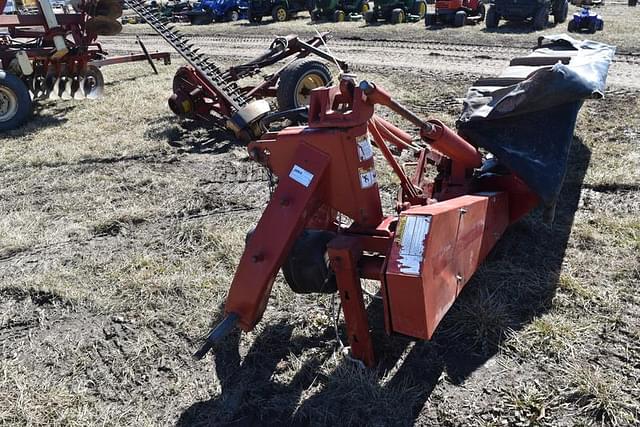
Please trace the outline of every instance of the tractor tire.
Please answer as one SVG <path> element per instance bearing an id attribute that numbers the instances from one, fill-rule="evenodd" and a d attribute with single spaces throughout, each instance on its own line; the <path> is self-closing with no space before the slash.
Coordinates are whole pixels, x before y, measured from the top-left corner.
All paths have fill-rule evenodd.
<path id="1" fill-rule="evenodd" d="M 577 28 L 576 29 L 576 24 L 574 20 L 570 20 L 568 24 L 567 31 L 571 33 L 574 32 L 576 32 Z"/>
<path id="2" fill-rule="evenodd" d="M 598 31 L 602 31 L 604 28 L 604 21 L 599 22 L 599 25 L 596 26 L 598 27 L 596 28 Z"/>
<path id="3" fill-rule="evenodd" d="M 282 5 L 276 5 L 272 10 L 272 14 L 271 12 L 272 17 L 275 22 L 283 22 L 288 20 L 289 18 L 289 13 L 287 9 Z"/>
<path id="4" fill-rule="evenodd" d="M 405 11 L 399 8 L 397 8 L 392 10 L 391 17 L 391 23 L 393 24 L 397 24 L 404 23 L 406 19 L 405 18 Z"/>
<path id="5" fill-rule="evenodd" d="M 427 13 L 425 16 L 425 26 L 428 27 L 435 25 L 437 23 L 437 19 L 436 14 L 432 13 Z"/>
<path id="6" fill-rule="evenodd" d="M 419 0 L 414 3 L 414 7 L 412 11 L 413 14 L 419 16 L 419 19 L 423 19 L 425 17 L 427 10 L 427 4 L 425 0 Z"/>
<path id="7" fill-rule="evenodd" d="M 564 0 L 562 4 L 559 8 L 559 9 L 554 11 L 553 14 L 554 18 L 554 22 L 556 25 L 565 22 L 567 18 L 569 9 L 569 4 L 567 0 Z"/>
<path id="8" fill-rule="evenodd" d="M 636 7 L 637 5 L 637 0 L 628 0 L 628 6 L 631 7 Z"/>
<path id="9" fill-rule="evenodd" d="M 342 10 L 335 10 L 333 16 L 333 22 L 344 22 L 346 16 L 344 11 Z"/>
<path id="10" fill-rule="evenodd" d="M 22 80 L 13 74 L 8 73 L 0 69 L 0 131 L 6 131 L 15 129 L 23 125 L 31 115 L 32 109 L 32 100 L 28 88 Z"/>
<path id="11" fill-rule="evenodd" d="M 212 23 L 213 22 L 213 18 L 211 16 L 207 15 L 191 15 L 190 18 L 190 24 L 193 25 L 208 25 Z"/>
<path id="12" fill-rule="evenodd" d="M 327 245 L 337 234 L 329 231 L 305 229 L 296 240 L 282 267 L 283 277 L 293 292 L 301 294 L 318 293 L 335 293 L 337 289 L 337 283 L 335 275 L 330 268 L 327 253 Z"/>
<path id="13" fill-rule="evenodd" d="M 496 6 L 490 5 L 486 14 L 485 24 L 487 29 L 494 29 L 498 27 L 500 18 L 497 13 L 495 7 Z"/>
<path id="14" fill-rule="evenodd" d="M 588 32 L 592 34 L 596 33 L 597 29 L 597 22 L 594 20 L 593 20 L 589 22 L 588 27 Z"/>
<path id="15" fill-rule="evenodd" d="M 333 79 L 332 73 L 325 63 L 309 58 L 302 58 L 294 61 L 285 68 L 280 75 L 278 86 L 276 90 L 276 98 L 279 111 L 284 111 L 298 108 L 309 104 L 310 91 L 315 88 L 327 86 Z"/>
<path id="16" fill-rule="evenodd" d="M 486 9 L 484 3 L 480 3 L 478 6 L 478 7 L 475 12 L 475 16 L 478 16 L 479 18 L 479 22 L 481 22 L 485 20 L 486 16 Z"/>
<path id="17" fill-rule="evenodd" d="M 365 22 L 368 24 L 372 24 L 376 22 L 377 20 L 375 13 L 376 12 L 369 10 L 371 11 L 366 12 L 364 15 Z"/>
<path id="18" fill-rule="evenodd" d="M 234 9 L 229 11 L 228 11 L 226 15 L 226 20 L 231 22 L 235 22 L 239 20 L 240 18 L 240 14 L 238 10 Z"/>
<path id="19" fill-rule="evenodd" d="M 453 26 L 456 27 L 461 27 L 465 25 L 467 14 L 463 11 L 459 11 L 455 13 L 454 17 Z"/>
<path id="20" fill-rule="evenodd" d="M 534 17 L 533 22 L 533 29 L 536 31 L 540 31 L 546 28 L 548 24 L 549 16 L 549 12 L 548 7 L 544 5 L 539 8 Z"/>

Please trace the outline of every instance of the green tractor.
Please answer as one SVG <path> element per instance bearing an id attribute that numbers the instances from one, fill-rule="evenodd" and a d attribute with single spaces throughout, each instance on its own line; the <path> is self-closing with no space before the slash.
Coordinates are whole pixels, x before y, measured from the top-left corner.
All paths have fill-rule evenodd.
<path id="1" fill-rule="evenodd" d="M 373 9 L 365 13 L 365 21 L 369 24 L 382 20 L 395 24 L 406 22 L 417 22 L 425 17 L 427 9 L 427 4 L 426 0 L 375 0 Z"/>
<path id="2" fill-rule="evenodd" d="M 348 20 L 359 20 L 368 12 L 373 8 L 373 2 L 368 0 L 314 0 L 310 9 L 310 14 L 313 21 L 323 20 L 337 22 L 342 22 Z"/>

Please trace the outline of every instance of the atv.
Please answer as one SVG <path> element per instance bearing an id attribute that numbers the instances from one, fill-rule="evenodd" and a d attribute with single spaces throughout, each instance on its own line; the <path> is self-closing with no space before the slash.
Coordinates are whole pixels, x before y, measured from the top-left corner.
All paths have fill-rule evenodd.
<path id="1" fill-rule="evenodd" d="M 566 22 L 569 5 L 567 0 L 491 0 L 486 16 L 486 27 L 490 29 L 498 27 L 500 19 L 504 19 L 508 21 L 520 21 L 531 20 L 534 30 L 538 31 L 543 29 L 548 25 L 549 15 L 553 15 L 555 24 Z"/>
<path id="2" fill-rule="evenodd" d="M 568 32 L 581 32 L 582 30 L 586 30 L 590 33 L 603 30 L 604 22 L 601 16 L 591 11 L 588 7 L 583 7 L 580 11 L 575 13 L 568 24 Z"/>
<path id="3" fill-rule="evenodd" d="M 482 0 L 437 0 L 435 3 L 435 12 L 425 14 L 425 26 L 428 27 L 440 23 L 456 27 L 460 27 L 466 24 L 474 24 L 483 21 L 485 17 L 485 6 Z"/>
<path id="4" fill-rule="evenodd" d="M 201 0 L 195 4 L 191 10 L 184 13 L 192 25 L 206 25 L 213 22 L 236 21 L 247 16 L 248 6 L 247 0 Z"/>
<path id="5" fill-rule="evenodd" d="M 369 24 L 375 23 L 379 20 L 383 20 L 390 23 L 395 24 L 406 22 L 414 22 L 423 19 L 426 14 L 427 8 L 426 0 L 375 0 L 373 9 L 365 13 L 365 21 Z"/>

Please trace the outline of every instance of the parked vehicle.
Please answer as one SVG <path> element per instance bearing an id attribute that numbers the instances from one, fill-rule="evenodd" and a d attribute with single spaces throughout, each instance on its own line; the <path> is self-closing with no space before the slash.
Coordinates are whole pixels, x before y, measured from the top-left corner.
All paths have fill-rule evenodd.
<path id="1" fill-rule="evenodd" d="M 508 21 L 521 21 L 530 20 L 533 26 L 534 30 L 538 31 L 543 29 L 548 25 L 549 15 L 553 15 L 555 24 L 564 23 L 568 17 L 568 0 L 491 0 L 486 16 L 486 28 L 497 28 L 500 20 L 504 19 Z"/>
<path id="2" fill-rule="evenodd" d="M 274 21 L 279 22 L 284 22 L 294 17 L 300 12 L 310 10 L 310 5 L 308 0 L 249 0 L 248 18 L 250 22 L 257 23 L 261 22 L 263 17 L 267 16 L 271 16 Z"/>
<path id="3" fill-rule="evenodd" d="M 372 1 L 366 0 L 315 0 L 310 13 L 312 20 L 326 20 L 336 22 L 341 22 L 347 20 L 361 19 L 368 12 L 373 9 L 374 5 Z"/>
<path id="4" fill-rule="evenodd" d="M 202 0 L 194 4 L 192 9 L 184 14 L 189 18 L 189 22 L 193 25 L 205 25 L 213 22 L 236 21 L 247 16 L 249 7 L 247 0 Z"/>
<path id="5" fill-rule="evenodd" d="M 579 32 L 586 30 L 590 33 L 603 30 L 604 22 L 601 16 L 591 11 L 589 7 L 584 7 L 578 12 L 574 13 L 572 18 L 568 24 L 568 32 Z"/>
<path id="6" fill-rule="evenodd" d="M 485 6 L 482 0 L 437 0 L 435 3 L 435 12 L 425 14 L 425 25 L 430 26 L 440 23 L 456 27 L 460 27 L 466 24 L 474 24 L 483 21 L 485 17 Z"/>
<path id="7" fill-rule="evenodd" d="M 395 24 L 411 21 L 417 21 L 423 19 L 426 14 L 427 8 L 426 0 L 374 0 L 374 9 L 365 13 L 365 19 L 367 23 L 373 23 L 382 20 Z"/>

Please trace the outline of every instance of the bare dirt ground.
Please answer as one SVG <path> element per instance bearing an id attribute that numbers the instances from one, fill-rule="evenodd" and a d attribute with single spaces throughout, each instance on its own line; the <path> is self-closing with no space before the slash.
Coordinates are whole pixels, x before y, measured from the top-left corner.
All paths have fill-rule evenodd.
<path id="1" fill-rule="evenodd" d="M 414 425 L 633 425 L 640 422 L 640 154 L 640 84 L 636 24 L 640 11 L 609 4 L 601 9 L 607 28 L 592 38 L 618 45 L 621 52 L 613 63 L 605 100 L 586 102 L 578 119 L 569 169 L 554 227 L 544 226 L 537 211 L 510 229 L 446 317 L 433 342 L 415 342 L 383 335 L 380 320 L 381 307 L 374 301 L 370 306 L 381 363 L 376 370 L 362 370 L 337 353 L 330 297 L 294 295 L 279 278 L 263 321 L 251 334 L 234 335 L 201 363 L 189 356 L 218 315 L 242 249 L 245 232 L 256 222 L 269 196 L 265 173 L 250 163 L 242 146 L 224 133 L 178 122 L 166 105 L 178 60 L 151 76 L 145 64 L 105 67 L 106 97 L 98 102 L 46 102 L 39 105 L 29 125 L 0 137 L 0 424 L 7 425 Z M 492 33 L 480 28 L 426 30 L 419 24 L 367 27 L 360 23 L 320 24 L 319 30 L 331 29 L 336 38 L 330 47 L 351 64 L 359 77 L 377 81 L 415 110 L 453 124 L 461 108 L 460 100 L 473 80 L 502 70 L 509 58 L 526 52 L 540 34 L 563 32 L 564 26 L 534 33 L 521 26 L 504 25 Z M 314 31 L 305 19 L 279 25 L 220 24 L 184 28 L 223 67 L 256 53 L 276 34 L 312 35 Z M 145 25 L 133 25 L 118 37 L 102 39 L 107 49 L 116 53 L 135 49 L 133 33 L 150 34 Z M 145 36 L 148 47 L 167 48 L 157 37 Z M 394 187 L 389 177 L 383 188 L 390 195 Z"/>

